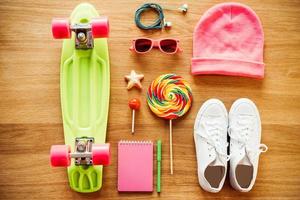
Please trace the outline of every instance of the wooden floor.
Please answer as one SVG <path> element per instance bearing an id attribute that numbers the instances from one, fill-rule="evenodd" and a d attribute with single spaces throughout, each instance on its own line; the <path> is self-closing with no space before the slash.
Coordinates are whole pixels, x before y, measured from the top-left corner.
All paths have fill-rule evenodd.
<path id="1" fill-rule="evenodd" d="M 134 10 L 145 1 L 90 0 L 102 15 L 109 16 L 111 28 L 109 41 L 111 68 L 111 97 L 107 141 L 112 144 L 112 165 L 104 169 L 104 184 L 101 191 L 91 194 L 79 194 L 69 189 L 65 168 L 51 168 L 49 164 L 49 149 L 52 144 L 64 144 L 60 104 L 59 77 L 59 70 L 62 41 L 52 39 L 50 22 L 53 17 L 68 17 L 73 9 L 80 1 L 38 0 L 2 0 L 0 4 L 0 154 L 0 199 L 146 199 L 211 199 L 224 197 L 228 199 L 300 199 L 300 0 L 257 0 L 241 1 L 254 9 L 262 21 L 265 34 L 265 49 L 266 77 L 261 81 L 246 78 L 215 76 L 191 76 L 190 71 L 190 61 L 192 54 L 192 37 L 194 26 L 206 10 L 220 1 L 201 0 L 184 2 L 189 4 L 190 9 L 185 16 L 175 11 L 165 11 L 166 18 L 174 23 L 171 31 L 142 32 L 133 23 Z M 258 105 L 262 121 L 262 142 L 269 146 L 269 151 L 261 156 L 258 176 L 253 190 L 248 193 L 239 193 L 232 189 L 227 181 L 219 194 L 205 193 L 198 184 L 195 151 L 193 137 L 193 126 L 196 114 L 202 103 L 209 98 L 220 98 L 229 109 L 234 100 L 241 97 L 248 97 Z M 159 196 L 156 192 L 145 194 L 131 193 L 123 194 L 117 192 L 117 142 L 122 139 L 133 140 L 154 140 L 163 139 L 163 160 L 162 191 Z M 147 107 L 145 97 L 147 88 L 151 81 L 159 75 L 171 72 L 181 75 L 190 82 L 193 91 L 194 101 L 191 111 L 181 119 L 174 121 L 174 176 L 169 175 L 168 146 L 168 122 L 154 116 Z M 166 37 L 179 37 L 184 52 L 180 55 L 168 56 L 154 50 L 147 55 L 137 56 L 128 51 L 131 39 L 140 36 L 155 38 Z M 124 77 L 132 68 L 145 75 L 142 93 L 135 90 L 127 92 Z M 131 112 L 127 104 L 129 98 L 140 97 L 143 105 L 137 116 L 135 136 L 130 135 Z M 168 3 L 161 1 L 161 5 L 177 7 L 185 1 L 173 0 Z"/>

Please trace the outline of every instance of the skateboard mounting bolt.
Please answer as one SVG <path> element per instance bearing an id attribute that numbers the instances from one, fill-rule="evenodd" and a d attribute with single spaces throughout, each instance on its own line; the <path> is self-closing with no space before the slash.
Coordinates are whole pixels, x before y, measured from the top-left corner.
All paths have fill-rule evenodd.
<path id="1" fill-rule="evenodd" d="M 82 42 L 84 42 L 86 40 L 86 36 L 85 33 L 81 32 L 80 31 L 77 35 L 78 40 Z"/>
<path id="2" fill-rule="evenodd" d="M 77 145 L 77 150 L 80 152 L 84 152 L 86 149 L 86 143 L 83 141 L 79 141 Z"/>

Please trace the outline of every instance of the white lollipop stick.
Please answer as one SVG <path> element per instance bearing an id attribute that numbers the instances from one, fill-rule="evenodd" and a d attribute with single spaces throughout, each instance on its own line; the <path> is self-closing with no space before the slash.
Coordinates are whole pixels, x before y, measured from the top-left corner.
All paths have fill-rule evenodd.
<path id="1" fill-rule="evenodd" d="M 169 143 L 170 149 L 170 172 L 172 176 L 173 174 L 173 155 L 172 140 L 172 120 L 169 120 L 169 131 L 170 129 L 169 137 L 169 141 L 170 145 Z"/>
<path id="2" fill-rule="evenodd" d="M 134 130 L 135 116 L 135 111 L 133 108 L 132 113 L 132 132 L 131 130 L 132 134 L 134 134 Z"/>

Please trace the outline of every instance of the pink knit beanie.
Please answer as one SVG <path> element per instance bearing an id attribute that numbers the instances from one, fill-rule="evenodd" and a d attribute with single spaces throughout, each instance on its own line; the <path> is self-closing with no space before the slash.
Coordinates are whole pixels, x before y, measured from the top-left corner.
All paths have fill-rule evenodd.
<path id="1" fill-rule="evenodd" d="M 252 9 L 244 5 L 236 3 L 222 3 L 210 8 L 202 17 L 195 28 L 193 38 L 193 56 L 191 64 L 191 68 L 192 74 L 214 74 L 242 76 L 257 78 L 264 78 L 263 48 L 264 44 L 264 35 L 261 23 L 258 17 Z"/>

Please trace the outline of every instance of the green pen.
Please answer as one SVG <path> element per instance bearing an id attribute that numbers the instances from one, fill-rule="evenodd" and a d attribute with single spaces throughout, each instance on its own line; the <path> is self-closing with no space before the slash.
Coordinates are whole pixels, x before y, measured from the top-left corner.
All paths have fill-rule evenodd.
<path id="1" fill-rule="evenodd" d="M 161 191 L 161 147 L 162 149 L 161 143 L 162 145 L 161 140 L 158 140 L 157 143 L 157 192 L 160 193 Z"/>

